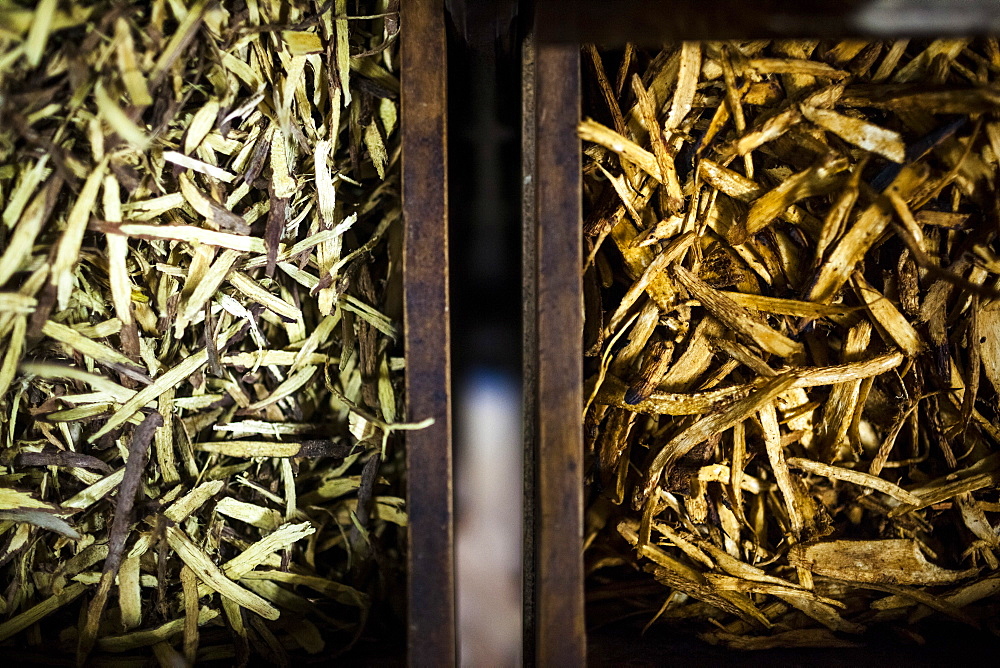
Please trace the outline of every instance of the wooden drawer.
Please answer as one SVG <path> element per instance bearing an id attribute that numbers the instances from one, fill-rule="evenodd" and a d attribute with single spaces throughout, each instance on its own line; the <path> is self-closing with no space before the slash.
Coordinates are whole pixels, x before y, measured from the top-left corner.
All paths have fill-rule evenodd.
<path id="1" fill-rule="evenodd" d="M 279 661 L 288 647 L 322 657 L 373 649 L 362 632 L 380 637 L 375 653 L 401 664 L 401 637 L 407 633 L 412 665 L 455 664 L 448 282 L 445 13 L 443 0 L 369 3 L 186 2 L 77 5 L 52 1 L 0 10 L 0 52 L 5 63 L 0 104 L 0 211 L 0 397 L 3 409 L 3 603 L 0 653 L 28 663 L 71 661 L 75 642 L 79 661 L 164 661 Z M 401 605 L 369 616 L 371 596 L 347 585 L 372 552 L 350 548 L 375 545 L 368 518 L 394 510 L 379 587 Z M 398 155 L 396 34 L 402 41 L 403 230 L 399 226 Z M 381 456 L 394 456 L 385 473 L 408 499 L 375 504 Z M 406 432 L 406 472 L 393 429 L 380 422 L 381 452 L 368 421 L 432 423 Z M 401 620 L 402 559 L 408 525 L 408 620 Z M 82 412 L 58 403 L 87 386 Z M 405 367 L 399 351 L 400 293 L 405 311 Z M 339 311 L 342 302 L 369 315 L 363 326 Z M 363 454 L 368 482 L 344 473 Z M 318 490 L 328 473 L 347 485 L 329 494 Z M 404 372 L 407 416 L 395 413 Z M 381 202 L 358 198 L 346 188 L 386 195 Z M 277 578 L 237 584 L 256 569 Z M 359 273 L 369 298 L 359 299 L 352 281 Z M 357 249 L 354 234 L 380 229 Z M 364 486 L 367 509 L 348 496 Z M 320 392 L 276 406 L 298 390 Z M 363 381 L 374 400 L 356 402 Z M 385 339 L 376 340 L 372 322 L 380 322 Z M 405 245 L 399 281 L 399 237 Z M 384 13 L 359 17 L 364 6 Z M 383 410 L 377 418 L 356 404 Z"/>
<path id="2" fill-rule="evenodd" d="M 563 3 L 541 0 L 534 4 L 534 28 L 523 43 L 523 220 L 524 348 L 526 500 L 525 553 L 525 660 L 530 665 L 583 665 L 587 660 L 583 550 L 585 458 L 582 418 L 584 395 L 583 303 L 581 225 L 581 145 L 575 129 L 580 118 L 582 42 L 621 48 L 627 42 L 654 46 L 668 40 L 749 38 L 947 36 L 996 33 L 1000 28 L 995 2 L 939 3 L 918 1 L 893 3 L 786 3 L 697 2 L 661 3 L 639 0 L 617 3 L 613 10 L 600 2 Z M 684 644 L 658 647 L 655 642 L 601 632 L 589 644 L 595 663 L 640 659 L 656 662 L 674 650 L 705 659 L 722 657 Z M 620 648 L 632 644 L 637 648 L 634 654 Z"/>

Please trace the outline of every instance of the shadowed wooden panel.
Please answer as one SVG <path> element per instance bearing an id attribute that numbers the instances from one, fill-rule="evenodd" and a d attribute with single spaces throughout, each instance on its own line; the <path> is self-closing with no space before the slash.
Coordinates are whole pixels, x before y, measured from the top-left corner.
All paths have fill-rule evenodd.
<path id="1" fill-rule="evenodd" d="M 826 37 L 838 38 L 868 36 L 876 37 L 961 36 L 990 34 L 1000 31 L 1000 0 L 758 0 L 754 3 L 743 0 L 619 0 L 612 4 L 603 0 L 579 0 L 569 3 L 558 0 L 537 0 L 538 41 L 558 41 L 566 43 L 597 42 L 605 46 L 622 45 L 626 42 L 654 45 L 673 39 L 728 39 Z"/>
<path id="2" fill-rule="evenodd" d="M 525 388 L 534 403 L 527 405 L 528 469 L 529 570 L 526 591 L 526 665 L 585 665 L 582 547 L 583 457 L 582 446 L 582 263 L 580 174 L 581 150 L 575 127 L 580 114 L 579 48 L 573 45 L 533 44 L 528 40 L 525 56 L 525 113 L 533 115 L 525 127 L 525 286 L 528 305 L 526 315 Z"/>
<path id="3" fill-rule="evenodd" d="M 435 419 L 432 427 L 407 433 L 407 501 L 409 517 L 408 577 L 408 663 L 414 666 L 454 666 L 456 655 L 450 388 L 450 347 L 448 286 L 446 72 L 447 53 L 442 0 L 411 0 L 401 3 L 403 200 L 405 235 L 404 239 L 406 394 L 409 420 Z"/>

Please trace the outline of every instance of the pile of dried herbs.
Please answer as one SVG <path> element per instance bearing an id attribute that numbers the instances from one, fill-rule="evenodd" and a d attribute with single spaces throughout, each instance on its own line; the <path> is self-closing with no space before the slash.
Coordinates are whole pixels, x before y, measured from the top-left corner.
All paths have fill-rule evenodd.
<path id="1" fill-rule="evenodd" d="M 850 646 L 885 632 L 917 643 L 943 619 L 997 632 L 1000 531 L 1000 214 L 996 192 L 1000 151 L 1000 47 L 995 39 L 929 41 L 767 41 L 677 44 L 658 53 L 585 51 L 590 94 L 580 132 L 585 144 L 587 355 L 585 430 L 591 465 L 586 539 L 590 600 L 608 615 L 633 616 L 695 632 L 708 642 L 746 649 L 790 646 Z"/>
<path id="2" fill-rule="evenodd" d="M 400 627 L 405 512 L 402 497 L 402 458 L 393 426 L 401 412 L 401 240 L 398 165 L 398 1 L 171 0 L 22 3 L 0 0 L 0 579 L 0 654 L 32 661 L 43 655 L 96 660 L 113 654 L 172 666 L 204 661 L 287 663 L 294 654 L 342 653 L 366 633 Z"/>

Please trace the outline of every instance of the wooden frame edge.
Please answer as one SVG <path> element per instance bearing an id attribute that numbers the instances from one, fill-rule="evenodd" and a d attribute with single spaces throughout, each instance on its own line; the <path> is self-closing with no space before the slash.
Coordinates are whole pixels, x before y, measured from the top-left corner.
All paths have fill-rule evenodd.
<path id="1" fill-rule="evenodd" d="M 408 0 L 401 4 L 402 119 L 402 185 L 404 226 L 404 303 L 407 419 L 435 419 L 432 427 L 407 432 L 408 580 L 408 663 L 412 666 L 454 666 L 457 659 L 454 536 L 449 303 L 447 148 L 447 48 L 443 0 Z"/>

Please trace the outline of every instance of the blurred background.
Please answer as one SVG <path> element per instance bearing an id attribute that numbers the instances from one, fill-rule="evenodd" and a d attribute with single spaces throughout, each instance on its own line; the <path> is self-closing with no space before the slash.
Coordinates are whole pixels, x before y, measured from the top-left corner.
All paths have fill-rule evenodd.
<path id="1" fill-rule="evenodd" d="M 448 2 L 452 20 L 449 37 L 449 199 L 451 223 L 452 334 L 455 460 L 456 547 L 460 661 L 465 666 L 519 666 L 521 654 L 522 488 L 521 387 L 520 146 L 520 60 L 514 51 L 511 27 L 516 2 L 480 0 L 476 2 Z"/>

